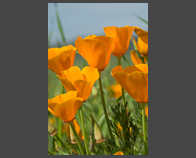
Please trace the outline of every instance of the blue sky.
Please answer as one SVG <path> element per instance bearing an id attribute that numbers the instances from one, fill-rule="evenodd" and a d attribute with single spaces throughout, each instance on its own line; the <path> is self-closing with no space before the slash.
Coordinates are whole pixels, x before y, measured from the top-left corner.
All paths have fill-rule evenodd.
<path id="1" fill-rule="evenodd" d="M 70 44 L 77 39 L 78 36 L 85 37 L 92 34 L 99 35 L 105 35 L 102 27 L 111 26 L 115 26 L 119 27 L 128 25 L 133 26 L 137 26 L 145 30 L 148 30 L 148 25 L 143 22 L 137 18 L 134 14 L 139 16 L 148 21 L 148 3 L 58 3 L 57 5 L 58 11 L 63 28 L 66 40 L 66 45 Z M 55 45 L 57 38 L 61 41 L 61 37 L 58 30 L 57 20 L 56 20 L 54 3 L 48 3 L 48 33 L 52 30 L 52 36 L 51 45 Z"/>

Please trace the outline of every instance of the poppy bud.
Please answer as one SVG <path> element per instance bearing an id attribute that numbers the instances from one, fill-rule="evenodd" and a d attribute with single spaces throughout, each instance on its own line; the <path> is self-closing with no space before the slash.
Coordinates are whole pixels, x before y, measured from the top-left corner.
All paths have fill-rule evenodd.
<path id="1" fill-rule="evenodd" d="M 58 132 L 58 131 L 53 124 L 49 121 L 48 122 L 48 131 L 52 137 L 53 136 Z"/>
<path id="2" fill-rule="evenodd" d="M 90 138 L 90 150 L 94 150 L 94 145 L 91 135 L 89 136 Z"/>
<path id="3" fill-rule="evenodd" d="M 99 127 L 97 123 L 95 121 L 94 123 L 94 133 L 96 141 L 96 143 L 100 143 L 106 139 L 104 138 L 102 132 Z"/>
<path id="4" fill-rule="evenodd" d="M 77 142 L 73 131 L 71 127 L 71 125 L 69 129 L 70 129 L 70 136 L 71 142 L 72 144 L 76 144 Z"/>

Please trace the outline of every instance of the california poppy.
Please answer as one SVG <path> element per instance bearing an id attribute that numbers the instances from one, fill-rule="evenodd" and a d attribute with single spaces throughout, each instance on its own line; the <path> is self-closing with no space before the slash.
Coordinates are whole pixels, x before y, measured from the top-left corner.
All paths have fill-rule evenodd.
<path id="1" fill-rule="evenodd" d="M 118 123 L 116 124 L 118 129 L 121 133 L 122 136 L 123 134 L 123 132 L 121 131 L 123 131 L 120 123 Z M 130 126 L 129 131 L 131 135 L 132 128 Z M 119 132 L 118 134 L 120 135 Z M 118 131 L 117 130 L 117 132 L 118 132 Z"/>
<path id="2" fill-rule="evenodd" d="M 109 63 L 113 49 L 113 38 L 109 37 L 103 36 L 90 35 L 83 39 L 79 36 L 75 42 L 75 46 L 78 51 L 78 52 L 88 63 L 90 67 L 92 67 L 96 68 L 100 71 L 102 71 L 106 68 Z"/>
<path id="3" fill-rule="evenodd" d="M 115 155 L 125 155 L 120 151 L 119 151 L 114 154 Z"/>
<path id="4" fill-rule="evenodd" d="M 132 62 L 135 64 L 142 64 L 142 62 L 138 56 L 137 55 L 135 51 L 133 49 L 133 52 L 132 50 L 130 54 Z"/>
<path id="5" fill-rule="evenodd" d="M 148 118 L 148 106 L 146 106 L 145 109 L 145 114 Z"/>
<path id="6" fill-rule="evenodd" d="M 90 96 L 92 88 L 95 82 L 99 77 L 99 74 L 97 69 L 92 67 L 87 66 L 82 69 L 82 72 L 79 67 L 75 66 L 72 67 L 66 70 L 62 71 L 62 75 L 60 76 L 58 76 L 67 92 L 70 91 L 78 91 L 79 97 L 83 98 L 84 102 Z"/>
<path id="7" fill-rule="evenodd" d="M 122 69 L 122 66 L 115 66 L 111 72 L 112 75 L 115 79 L 126 91 L 130 96 L 138 102 L 144 103 L 148 102 L 148 65 L 144 64 L 139 64 L 131 66 L 130 66 L 124 69 Z"/>
<path id="8" fill-rule="evenodd" d="M 145 31 L 138 27 L 136 27 L 135 26 L 134 31 L 138 36 L 138 42 L 136 43 L 134 38 L 133 40 L 134 42 L 137 48 L 137 49 L 139 52 L 140 53 L 145 56 L 148 56 L 148 31 Z"/>
<path id="9" fill-rule="evenodd" d="M 73 120 L 74 120 L 75 116 L 76 113 L 78 109 L 79 109 L 83 102 L 83 99 L 79 97 L 77 91 L 70 91 L 65 94 L 61 94 L 51 99 L 48 99 L 48 110 L 55 116 L 61 119 L 65 122 L 69 122 Z"/>
<path id="10" fill-rule="evenodd" d="M 49 48 L 48 51 L 48 69 L 50 69 L 56 73 L 57 75 L 61 75 L 61 71 L 65 70 L 71 67 L 72 66 L 73 66 L 74 61 L 75 57 L 76 49 L 74 46 L 70 45 L 67 46 L 66 46 L 59 48 Z"/>
<path id="11" fill-rule="evenodd" d="M 112 54 L 115 56 L 120 56 L 124 55 L 127 51 L 129 47 L 131 36 L 134 29 L 134 26 L 128 26 L 128 25 L 124 27 L 115 27 L 117 26 L 105 27 L 103 28 L 106 35 L 106 36 L 110 37 L 114 37 L 114 42 L 115 48 Z"/>
<path id="12" fill-rule="evenodd" d="M 122 87 L 117 83 L 116 83 L 112 85 L 111 84 L 110 89 L 108 88 L 110 91 L 111 95 L 117 99 L 121 96 L 122 96 Z"/>

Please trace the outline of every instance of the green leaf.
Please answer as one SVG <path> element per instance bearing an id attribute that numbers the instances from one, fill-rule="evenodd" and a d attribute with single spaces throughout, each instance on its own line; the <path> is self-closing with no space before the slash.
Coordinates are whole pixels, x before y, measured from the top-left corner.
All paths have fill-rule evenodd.
<path id="1" fill-rule="evenodd" d="M 127 60 L 125 56 L 122 56 L 125 61 L 129 67 L 131 65 L 128 60 Z"/>
<path id="2" fill-rule="evenodd" d="M 58 28 L 62 38 L 63 44 L 64 46 L 66 41 L 65 38 L 62 27 L 59 15 L 57 9 L 57 4 L 55 4 L 56 18 L 57 18 Z"/>
<path id="3" fill-rule="evenodd" d="M 50 48 L 50 44 L 52 36 L 52 32 L 53 33 L 51 29 L 48 36 L 48 48 Z"/>
<path id="4" fill-rule="evenodd" d="M 139 16 L 138 15 L 134 15 L 137 17 L 142 21 L 148 25 L 148 21 L 147 21 Z"/>

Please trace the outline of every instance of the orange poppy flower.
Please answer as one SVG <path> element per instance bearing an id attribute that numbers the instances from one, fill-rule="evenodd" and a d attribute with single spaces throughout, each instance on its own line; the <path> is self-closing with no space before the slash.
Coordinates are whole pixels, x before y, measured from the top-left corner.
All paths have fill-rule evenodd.
<path id="1" fill-rule="evenodd" d="M 118 123 L 116 124 L 119 131 L 121 131 L 121 134 L 123 134 L 121 125 L 122 124 Z M 129 131 L 131 135 L 132 128 L 130 126 Z"/>
<path id="2" fill-rule="evenodd" d="M 145 109 L 145 114 L 148 118 L 148 106 L 146 106 Z"/>
<path id="3" fill-rule="evenodd" d="M 122 97 L 122 87 L 117 83 L 115 84 L 110 86 L 112 92 L 111 95 L 115 97 L 117 100 L 121 95 Z"/>
<path id="4" fill-rule="evenodd" d="M 136 65 L 137 64 L 142 64 L 142 62 L 138 56 L 137 55 L 135 51 L 133 51 L 135 50 L 131 51 L 130 55 L 133 63 Z"/>
<path id="5" fill-rule="evenodd" d="M 99 73 L 97 69 L 92 67 L 87 66 L 82 69 L 82 72 L 79 67 L 75 66 L 72 67 L 66 70 L 62 71 L 62 76 L 58 76 L 67 92 L 70 91 L 78 91 L 79 97 L 83 98 L 84 101 L 87 100 L 91 93 L 92 88 L 95 82 L 99 77 Z"/>
<path id="6" fill-rule="evenodd" d="M 83 99 L 79 97 L 77 97 L 78 95 L 77 91 L 70 91 L 65 94 L 61 94 L 51 99 L 48 99 L 48 110 L 55 116 L 61 119 L 65 122 L 69 122 L 73 120 L 74 120 L 75 116 L 76 113 L 78 109 L 79 109 L 83 102 Z"/>
<path id="7" fill-rule="evenodd" d="M 125 155 L 120 151 L 119 151 L 114 154 L 115 155 Z"/>
<path id="8" fill-rule="evenodd" d="M 61 75 L 61 71 L 65 70 L 71 67 L 72 66 L 73 66 L 74 61 L 75 57 L 76 49 L 74 46 L 70 45 L 67 46 L 66 46 L 59 48 L 49 48 L 48 51 L 48 69 L 50 69 L 56 73 L 57 75 Z"/>
<path id="9" fill-rule="evenodd" d="M 145 31 L 138 27 L 135 27 L 134 31 L 138 36 L 138 41 L 136 44 L 134 37 L 133 40 L 134 42 L 137 48 L 137 49 L 139 52 L 140 53 L 145 56 L 148 56 L 148 31 Z"/>
<path id="10" fill-rule="evenodd" d="M 132 61 L 135 65 L 138 64 L 142 64 L 142 62 L 138 56 L 137 55 L 135 51 L 133 50 L 129 52 L 132 52 L 130 54 Z M 144 58 L 144 63 L 146 63 L 146 58 Z"/>
<path id="11" fill-rule="evenodd" d="M 75 47 L 77 48 L 78 52 L 88 63 L 90 67 L 92 67 L 96 68 L 100 71 L 102 71 L 106 68 L 109 63 L 113 49 L 113 38 L 104 36 L 102 36 L 91 35 L 83 39 L 79 36 L 75 42 Z"/>
<path id="12" fill-rule="evenodd" d="M 127 51 L 129 47 L 131 36 L 133 32 L 134 28 L 133 26 L 118 27 L 114 26 L 108 27 L 110 26 L 103 28 L 106 35 L 106 36 L 110 37 L 114 37 L 114 41 L 115 49 L 112 54 L 115 56 L 120 56 L 124 55 Z"/>
<path id="13" fill-rule="evenodd" d="M 122 69 L 122 66 L 115 66 L 111 72 L 112 75 L 115 79 L 126 91 L 130 96 L 138 102 L 144 103 L 148 102 L 148 65 L 144 64 L 139 64 L 131 66 L 130 66 L 124 69 Z"/>

